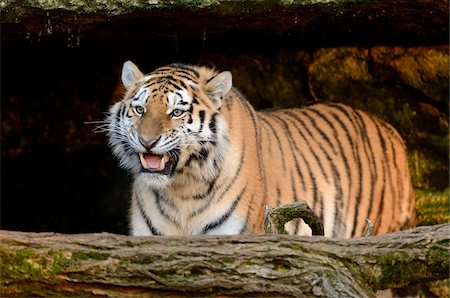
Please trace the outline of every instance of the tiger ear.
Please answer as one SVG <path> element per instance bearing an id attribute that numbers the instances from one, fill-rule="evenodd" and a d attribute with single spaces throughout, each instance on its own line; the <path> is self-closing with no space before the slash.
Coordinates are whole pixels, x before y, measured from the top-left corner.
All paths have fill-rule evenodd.
<path id="1" fill-rule="evenodd" d="M 127 90 L 131 88 L 136 82 L 144 76 L 143 74 L 134 63 L 130 61 L 126 61 L 123 66 L 121 76 L 122 82 L 124 86 Z"/>
<path id="2" fill-rule="evenodd" d="M 222 98 L 231 90 L 232 86 L 232 76 L 229 71 L 225 71 L 215 76 L 208 81 L 206 86 L 206 90 L 208 94 L 213 100 L 217 107 L 221 107 L 220 106 L 222 102 Z"/>

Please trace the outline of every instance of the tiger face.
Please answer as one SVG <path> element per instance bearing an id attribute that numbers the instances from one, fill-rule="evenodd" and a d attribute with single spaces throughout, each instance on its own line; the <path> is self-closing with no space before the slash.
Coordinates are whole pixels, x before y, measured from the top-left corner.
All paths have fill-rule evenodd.
<path id="1" fill-rule="evenodd" d="M 141 180 L 154 187 L 164 187 L 175 177 L 187 173 L 193 167 L 200 167 L 191 162 L 196 159 L 206 159 L 207 155 L 213 152 L 218 155 L 216 162 L 220 159 L 220 150 L 215 150 L 214 145 L 227 134 L 227 126 L 219 111 L 223 98 L 231 88 L 231 75 L 228 71 L 218 74 L 209 69 L 178 64 L 160 68 L 147 75 L 143 74 L 130 60 L 123 65 L 122 76 L 122 81 L 126 91 L 124 99 L 111 107 L 107 121 L 109 125 L 108 133 L 109 141 L 114 153 L 119 159 L 121 166 L 129 170 Z M 211 170 L 206 170 L 206 174 L 214 175 Z M 199 172 L 196 168 L 193 173 Z"/>

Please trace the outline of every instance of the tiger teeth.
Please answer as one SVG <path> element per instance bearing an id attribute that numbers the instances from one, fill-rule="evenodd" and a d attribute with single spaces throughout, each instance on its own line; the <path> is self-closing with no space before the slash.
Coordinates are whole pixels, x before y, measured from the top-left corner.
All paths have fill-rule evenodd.
<path id="1" fill-rule="evenodd" d="M 147 161 L 145 159 L 143 154 L 141 153 L 139 153 L 140 160 L 142 165 L 146 170 L 148 167 Z"/>
<path id="2" fill-rule="evenodd" d="M 164 169 L 165 167 L 166 162 L 165 157 L 162 157 L 160 161 L 160 164 L 158 170 L 160 171 Z"/>

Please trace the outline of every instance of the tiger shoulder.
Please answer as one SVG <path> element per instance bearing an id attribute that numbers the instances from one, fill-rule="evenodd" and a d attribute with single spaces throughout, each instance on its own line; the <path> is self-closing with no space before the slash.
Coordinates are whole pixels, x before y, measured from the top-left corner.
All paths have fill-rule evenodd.
<path id="1" fill-rule="evenodd" d="M 145 75 L 131 61 L 124 63 L 122 79 L 126 92 L 122 100 L 113 105 L 106 120 L 109 143 L 121 166 L 129 170 L 134 177 L 130 213 L 130 229 L 132 235 L 254 234 L 262 234 L 265 205 L 278 206 L 304 200 L 323 220 L 326 237 L 353 237 L 362 235 L 368 218 L 374 223 L 377 235 L 412 226 L 414 219 L 414 201 L 405 145 L 397 131 L 390 125 L 365 112 L 338 103 L 316 103 L 303 108 L 266 111 L 256 111 L 238 90 L 233 87 L 231 72 L 217 72 L 206 67 L 178 64 L 162 67 Z M 290 234 L 307 235 L 311 231 L 300 219 L 287 224 L 286 228 Z"/>

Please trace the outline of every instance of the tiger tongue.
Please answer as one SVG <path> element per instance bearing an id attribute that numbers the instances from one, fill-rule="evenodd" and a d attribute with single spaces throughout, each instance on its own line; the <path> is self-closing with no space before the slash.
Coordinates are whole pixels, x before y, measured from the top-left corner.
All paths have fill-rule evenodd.
<path id="1" fill-rule="evenodd" d="M 151 154 L 152 153 L 145 153 L 141 155 L 141 161 L 144 168 L 149 169 L 159 169 L 164 167 L 164 164 L 162 167 L 161 163 L 163 160 L 163 156 Z"/>
<path id="2" fill-rule="evenodd" d="M 160 166 L 161 160 L 161 156 L 148 154 L 144 154 L 144 156 L 148 166 L 151 168 L 158 169 Z"/>

